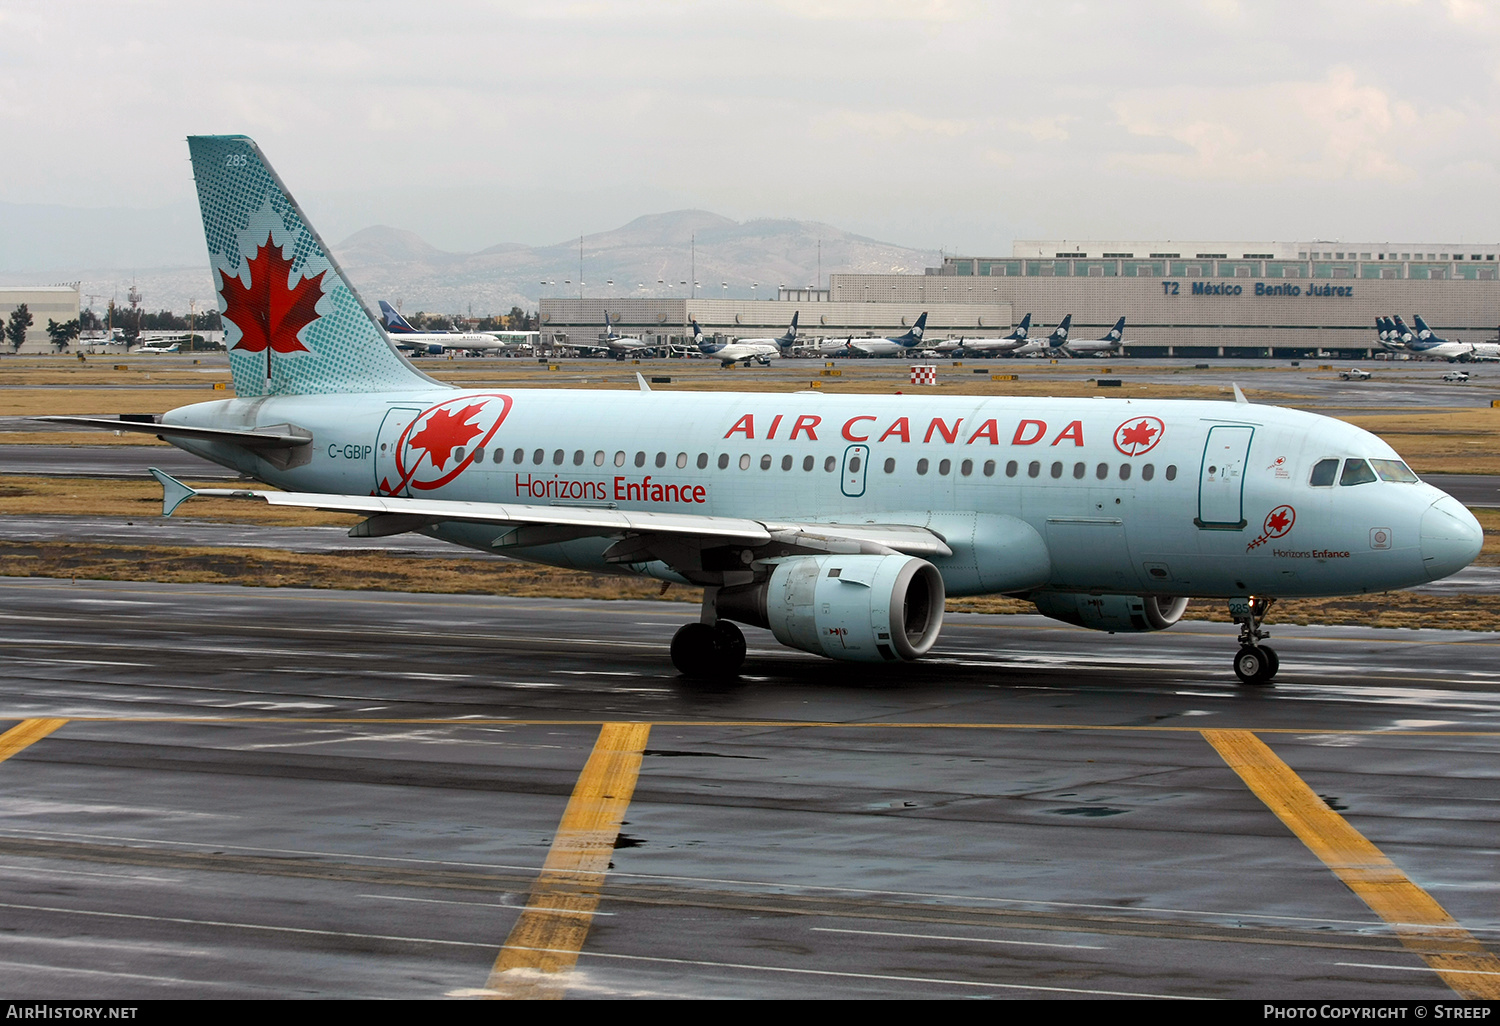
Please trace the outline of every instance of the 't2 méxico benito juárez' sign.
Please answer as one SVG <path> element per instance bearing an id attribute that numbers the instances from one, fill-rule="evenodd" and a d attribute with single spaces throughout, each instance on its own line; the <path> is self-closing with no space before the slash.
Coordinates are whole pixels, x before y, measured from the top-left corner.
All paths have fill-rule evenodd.
<path id="1" fill-rule="evenodd" d="M 1269 284 L 1265 282 L 1254 283 L 1252 292 L 1246 293 L 1244 284 L 1218 283 L 1196 281 L 1191 283 L 1190 295 L 1204 297 L 1216 296 L 1225 297 L 1237 297 L 1248 294 L 1257 297 L 1295 297 L 1299 296 L 1329 298 L 1348 298 L 1354 295 L 1353 286 L 1326 285 L 1310 284 L 1306 286 L 1290 284 Z M 1163 295 L 1174 296 L 1182 295 L 1179 281 L 1162 281 Z"/>

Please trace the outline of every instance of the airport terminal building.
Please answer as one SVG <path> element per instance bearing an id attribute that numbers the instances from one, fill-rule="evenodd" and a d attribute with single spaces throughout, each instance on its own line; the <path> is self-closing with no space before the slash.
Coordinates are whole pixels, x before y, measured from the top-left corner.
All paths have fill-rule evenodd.
<path id="1" fill-rule="evenodd" d="M 1473 342 L 1496 337 L 1500 313 L 1500 245 L 1297 242 L 1177 242 L 1114 240 L 1026 240 L 1016 242 L 1009 257 L 949 257 L 923 275 L 833 274 L 829 285 L 835 302 L 956 303 L 1010 304 L 1017 317 L 1032 313 L 1033 334 L 1073 313 L 1073 338 L 1101 337 L 1120 315 L 1127 317 L 1127 352 L 1143 355 L 1299 356 L 1324 351 L 1355 357 L 1367 355 L 1375 345 L 1375 317 L 1399 315 L 1409 323 L 1419 313 L 1439 336 Z"/>
<path id="2" fill-rule="evenodd" d="M 21 352 L 38 352 L 51 351 L 50 340 L 46 330 L 48 319 L 63 323 L 80 318 L 80 294 L 77 286 L 47 286 L 13 287 L 0 287 L 0 322 L 7 322 L 15 309 L 24 304 L 33 319 Z M 2 350 L 10 352 L 8 340 Z"/>

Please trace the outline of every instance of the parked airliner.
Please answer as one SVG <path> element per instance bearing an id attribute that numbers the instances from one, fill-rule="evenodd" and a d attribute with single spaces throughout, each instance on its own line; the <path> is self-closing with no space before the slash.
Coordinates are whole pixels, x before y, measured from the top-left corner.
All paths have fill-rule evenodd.
<path id="1" fill-rule="evenodd" d="M 1068 340 L 1071 322 L 1071 314 L 1067 314 L 1046 338 L 1033 338 L 1013 351 L 1014 356 L 1036 356 L 1057 354 Z"/>
<path id="2" fill-rule="evenodd" d="M 399 354 L 253 141 L 240 135 L 188 140 L 237 397 L 171 409 L 155 424 L 75 416 L 53 420 L 148 433 L 281 489 L 191 489 L 158 470 L 167 514 L 198 493 L 358 514 L 355 537 L 415 532 L 489 552 L 593 571 L 640 575 L 703 587 L 702 612 L 671 639 L 672 662 L 689 678 L 733 674 L 746 654 L 739 622 L 766 627 L 784 645 L 841 660 L 874 663 L 916 659 L 931 650 L 941 632 L 945 597 L 986 593 L 1024 596 L 1051 618 L 1107 632 L 1155 631 L 1174 625 L 1192 597 L 1226 602 L 1241 631 L 1232 669 L 1246 683 L 1268 682 L 1279 666 L 1261 622 L 1277 597 L 1365 594 L 1429 583 L 1469 564 L 1479 553 L 1483 531 L 1464 505 L 1417 478 L 1380 437 L 1317 414 L 1238 401 L 724 392 L 608 390 L 454 388 L 425 376 Z"/>
<path id="3" fill-rule="evenodd" d="M 848 338 L 845 342 L 845 346 L 851 353 L 863 356 L 882 357 L 918 355 L 922 350 L 927 313 L 924 311 L 908 331 L 899 336 L 876 338 Z"/>
<path id="4" fill-rule="evenodd" d="M 1097 355 L 1122 351 L 1124 344 L 1123 335 L 1126 317 L 1121 316 L 1107 334 L 1102 338 L 1095 340 L 1066 340 L 1058 347 L 1059 351 L 1068 356 L 1076 356 Z"/>
<path id="5" fill-rule="evenodd" d="M 596 352 L 622 360 L 631 354 L 643 352 L 655 348 L 654 344 L 648 343 L 637 337 L 619 335 L 615 330 L 609 314 L 605 311 L 605 324 L 606 330 L 602 339 L 599 343 L 586 342 L 570 339 L 567 346 L 572 349 Z"/>
<path id="6" fill-rule="evenodd" d="M 978 355 L 1011 352 L 1027 344 L 1031 318 L 1031 314 L 1027 313 L 1011 333 L 1001 338 L 964 340 L 961 347 L 966 355 L 971 354 Z"/>
<path id="7" fill-rule="evenodd" d="M 463 332 L 420 332 L 386 301 L 382 299 L 379 303 L 384 328 L 397 346 L 416 355 L 441 355 L 450 350 L 472 353 L 479 352 L 496 352 L 505 348 L 502 342 L 488 334 Z"/>

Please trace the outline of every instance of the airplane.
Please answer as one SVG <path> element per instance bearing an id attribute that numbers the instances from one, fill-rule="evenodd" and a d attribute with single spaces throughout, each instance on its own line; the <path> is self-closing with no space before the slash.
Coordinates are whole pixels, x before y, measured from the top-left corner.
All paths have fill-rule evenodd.
<path id="1" fill-rule="evenodd" d="M 483 551 L 581 569 L 649 577 L 703 588 L 700 614 L 671 638 L 671 661 L 688 681 L 732 678 L 746 657 L 741 623 L 765 627 L 783 646 L 845 662 L 899 664 L 929 654 L 942 632 L 945 597 L 997 593 L 1025 597 L 1051 619 L 1108 633 L 1171 628 L 1193 598 L 1226 602 L 1240 634 L 1232 671 L 1246 685 L 1269 683 L 1280 667 L 1263 622 L 1276 598 L 1367 594 L 1424 584 L 1456 572 L 1478 557 L 1484 532 L 1463 504 L 1415 476 L 1387 442 L 1353 425 L 1309 412 L 1236 401 L 1040 397 L 652 391 L 640 375 L 633 390 L 460 388 L 429 378 L 400 354 L 251 138 L 197 135 L 188 139 L 236 396 L 170 409 L 155 423 L 69 415 L 47 421 L 144 432 L 277 488 L 194 489 L 155 469 L 166 516 L 197 494 L 357 514 L 356 538 L 418 533 Z"/>
<path id="2" fill-rule="evenodd" d="M 788 330 L 779 337 L 736 339 L 734 344 L 747 345 L 769 344 L 775 347 L 779 355 L 791 356 L 797 347 L 799 311 L 794 311 Z"/>
<path id="3" fill-rule="evenodd" d="M 1067 356 L 1093 355 L 1123 351 L 1123 334 L 1126 318 L 1121 316 L 1103 339 L 1094 340 L 1064 341 L 1057 349 Z"/>
<path id="4" fill-rule="evenodd" d="M 655 345 L 636 337 L 618 335 L 609 314 L 605 311 L 605 334 L 600 342 L 584 342 L 570 338 L 567 344 L 568 348 L 596 353 L 602 356 L 623 360 L 630 354 L 655 349 Z"/>
<path id="5" fill-rule="evenodd" d="M 1407 348 L 1420 355 L 1452 361 L 1463 359 L 1469 359 L 1475 348 L 1469 343 L 1452 341 L 1438 337 L 1425 323 L 1420 315 L 1415 315 L 1414 320 L 1417 329 L 1415 338 L 1406 342 Z"/>
<path id="6" fill-rule="evenodd" d="M 752 361 L 758 362 L 763 366 L 768 366 L 771 358 L 780 354 L 781 350 L 775 340 L 747 340 L 730 343 L 709 342 L 695 319 L 690 318 L 691 333 L 700 353 L 718 359 L 725 368 L 742 361 L 748 367 Z"/>
<path id="7" fill-rule="evenodd" d="M 923 348 L 922 342 L 927 316 L 925 310 L 909 330 L 901 336 L 873 338 L 857 338 L 851 337 L 843 340 L 844 345 L 851 355 L 858 354 L 862 356 L 883 357 L 919 354 Z"/>
<path id="8" fill-rule="evenodd" d="M 461 332 L 420 332 L 386 301 L 381 300 L 378 305 L 382 313 L 382 323 L 385 330 L 399 348 L 409 351 L 416 355 L 441 355 L 450 350 L 477 353 L 503 350 L 504 344 L 489 334 Z"/>
<path id="9" fill-rule="evenodd" d="M 966 355 L 971 354 L 999 353 L 1010 352 L 1024 345 L 1028 340 L 1031 314 L 1027 313 L 1010 334 L 999 339 L 984 339 L 964 340 L 961 347 Z"/>
<path id="10" fill-rule="evenodd" d="M 1378 344 L 1383 348 L 1392 352 L 1404 353 L 1408 352 L 1393 321 L 1389 318 L 1377 316 L 1375 320 Z"/>
<path id="11" fill-rule="evenodd" d="M 1476 361 L 1495 361 L 1500 360 L 1500 333 L 1497 333 L 1497 337 L 1472 344 L 1473 348 L 1470 358 Z"/>
<path id="12" fill-rule="evenodd" d="M 1067 341 L 1071 323 L 1071 314 L 1067 314 L 1046 339 L 1034 338 L 1011 352 L 1013 356 L 1040 356 L 1060 352 Z"/>

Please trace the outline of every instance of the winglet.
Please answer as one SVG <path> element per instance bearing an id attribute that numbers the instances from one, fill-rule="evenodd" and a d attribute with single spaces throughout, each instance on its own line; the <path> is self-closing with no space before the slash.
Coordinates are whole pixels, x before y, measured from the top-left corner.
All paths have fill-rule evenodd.
<path id="1" fill-rule="evenodd" d="M 1248 404 L 1248 400 L 1240 388 L 1237 383 L 1232 383 L 1233 390 L 1235 397 L 1236 404 Z"/>
<path id="2" fill-rule="evenodd" d="M 163 500 L 163 516 L 170 516 L 183 502 L 197 494 L 194 490 L 157 468 L 149 468 L 150 472 L 163 487 L 164 491 Z"/>
<path id="3" fill-rule="evenodd" d="M 643 392 L 650 392 L 651 389 L 646 379 L 640 372 L 636 372 L 636 376 L 640 391 Z"/>

